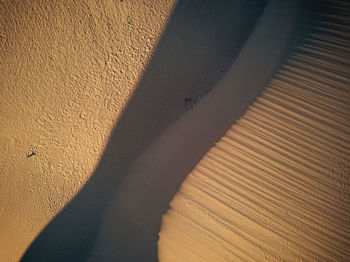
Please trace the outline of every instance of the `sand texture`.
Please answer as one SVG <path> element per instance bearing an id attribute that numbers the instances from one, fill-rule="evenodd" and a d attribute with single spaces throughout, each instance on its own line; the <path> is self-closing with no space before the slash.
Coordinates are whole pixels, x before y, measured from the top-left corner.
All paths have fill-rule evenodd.
<path id="1" fill-rule="evenodd" d="M 201 158 L 225 133 L 255 99 L 276 69 L 283 57 L 294 22 L 298 4 L 294 1 L 277 1 L 269 3 L 245 45 L 227 73 L 214 89 L 208 94 L 191 110 L 170 126 L 137 158 L 122 184 L 118 189 L 115 199 L 111 203 L 100 230 L 95 247 L 88 261 L 148 261 L 152 262 L 158 260 L 158 248 L 157 244 L 161 223 L 162 215 L 166 213 L 169 203 L 178 190 L 182 182 Z M 160 254 L 166 252 L 161 245 Z M 176 243 L 183 241 L 177 238 Z"/>
<path id="2" fill-rule="evenodd" d="M 264 1 L 230 0 L 216 2 L 208 0 L 183 1 L 153 0 L 149 1 L 129 0 L 76 1 L 28 0 L 0 0 L 0 149 L 2 153 L 0 160 L 0 262 L 18 261 L 25 252 L 24 261 L 81 261 L 94 242 L 104 210 L 135 159 L 166 127 L 187 112 L 202 95 L 215 86 L 229 68 L 252 29 L 257 18 L 263 7 Z"/>
<path id="3" fill-rule="evenodd" d="M 170 208 L 163 218 L 159 244 L 159 260 L 163 262 L 172 261 L 349 261 L 350 255 L 350 37 L 349 30 L 350 4 L 345 1 L 331 1 L 312 32 L 296 48 L 270 80 L 263 92 L 246 112 L 204 156 L 191 172 L 170 204 Z"/>
<path id="4" fill-rule="evenodd" d="M 176 1 L 155 1 L 153 6 L 142 3 L 114 3 L 107 1 L 100 5 L 93 1 L 86 1 L 82 4 L 78 1 L 0 1 L 0 69 L 1 73 L 0 100 L 0 146 L 3 156 L 0 161 L 0 262 L 18 261 L 31 243 L 49 223 L 79 191 L 89 179 L 100 159 L 115 124 L 120 117 L 132 95 L 173 9 Z M 132 25 L 128 23 L 130 18 L 134 19 Z"/>

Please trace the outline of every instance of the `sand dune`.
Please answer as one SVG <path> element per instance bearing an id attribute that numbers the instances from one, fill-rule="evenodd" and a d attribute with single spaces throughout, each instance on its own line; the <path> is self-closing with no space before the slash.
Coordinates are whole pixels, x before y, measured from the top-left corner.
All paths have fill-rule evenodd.
<path id="1" fill-rule="evenodd" d="M 83 261 L 94 240 L 101 217 L 114 191 L 116 195 L 105 215 L 95 246 L 88 261 L 281 261 L 348 261 L 350 256 L 350 38 L 350 4 L 343 0 L 305 2 L 315 4 L 322 12 L 300 23 L 316 22 L 308 35 L 297 41 L 292 34 L 308 29 L 296 26 L 295 19 L 301 12 L 298 1 L 271 0 L 249 39 L 225 76 L 199 103 L 183 105 L 183 97 L 195 96 L 213 86 L 222 75 L 218 66 L 227 65 L 235 55 L 257 12 L 250 9 L 250 1 L 226 2 L 233 9 L 225 8 L 225 15 L 218 20 L 211 1 L 196 13 L 204 1 L 192 2 L 181 1 L 173 20 L 169 18 L 177 1 L 107 1 L 102 2 L 88 1 L 82 6 L 72 0 L 56 6 L 45 2 L 1 2 L 0 47 L 3 68 L 1 95 L 1 145 L 2 149 L 0 185 L 0 261 L 18 261 L 33 240 L 22 261 Z M 200 31 L 203 20 L 210 30 Z M 221 25 L 240 25 L 233 30 Z M 160 39 L 169 19 L 171 24 Z M 113 88 L 117 83 L 125 89 Z M 171 123 L 182 115 L 180 119 L 165 129 Z"/>
<path id="2" fill-rule="evenodd" d="M 166 130 L 137 160 L 106 215 L 91 261 L 121 260 L 126 261 L 156 261 L 185 261 L 347 261 L 350 256 L 350 183 L 349 179 L 350 149 L 350 83 L 349 70 L 350 62 L 346 18 L 350 12 L 346 2 L 339 1 L 325 4 L 324 12 L 313 23 L 317 23 L 310 32 L 300 40 L 291 40 L 290 49 L 285 50 L 286 39 L 290 37 L 287 29 L 293 22 L 291 10 L 296 7 L 290 2 L 270 1 L 263 17 L 246 45 L 228 73 L 215 89 L 203 99 L 193 111 L 186 114 L 177 122 Z M 244 113 L 250 95 L 259 94 L 259 85 L 265 86 L 264 90 Z M 170 207 L 162 218 L 158 244 L 159 218 L 166 208 L 171 197 Z M 222 138 L 211 148 L 217 136 Z M 223 128 L 226 134 L 219 135 Z M 177 186 L 182 183 L 177 192 Z"/>
<path id="3" fill-rule="evenodd" d="M 170 208 L 163 218 L 159 244 L 159 261 L 349 261 L 350 255 L 350 75 L 349 23 L 347 19 L 350 14 L 349 4 L 342 1 L 332 1 L 329 10 L 321 15 L 321 20 L 313 33 L 306 37 L 293 54 L 286 60 L 268 83 L 264 91 L 247 111 L 205 155 L 191 172 L 170 204 Z"/>
<path id="4" fill-rule="evenodd" d="M 245 111 L 248 105 L 252 103 L 275 70 L 283 56 L 294 22 L 297 5 L 295 1 L 271 1 L 267 7 L 257 26 L 228 72 L 215 88 L 197 104 L 193 110 L 189 111 L 180 119 L 165 130 L 137 159 L 120 187 L 114 200 L 111 204 L 102 225 L 96 245 L 89 261 L 156 261 L 158 257 L 157 244 L 162 215 L 167 211 L 169 203 L 183 181 L 200 159 Z M 177 244 L 196 245 L 185 241 L 187 237 L 176 239 Z M 162 259 L 162 255 L 169 247 L 163 248 L 161 238 L 159 258 Z M 191 261 L 191 257 L 184 253 L 183 261 Z M 219 261 L 220 251 L 210 261 Z M 175 249 L 174 253 L 182 254 L 180 249 Z"/>
<path id="5" fill-rule="evenodd" d="M 0 261 L 26 261 L 81 261 L 93 244 L 104 210 L 135 159 L 162 131 L 165 127 L 179 118 L 194 105 L 194 100 L 215 86 L 230 66 L 252 30 L 258 15 L 262 12 L 265 2 L 260 0 L 196 0 L 192 1 L 164 0 L 107 0 L 67 1 L 35 0 L 0 0 L 0 148 L 2 155 L 0 159 Z M 185 98 L 191 99 L 184 105 Z"/>

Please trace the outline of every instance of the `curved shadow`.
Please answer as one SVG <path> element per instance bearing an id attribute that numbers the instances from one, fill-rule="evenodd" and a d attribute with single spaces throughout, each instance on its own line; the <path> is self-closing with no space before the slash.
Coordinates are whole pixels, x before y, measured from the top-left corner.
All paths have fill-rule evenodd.
<path id="1" fill-rule="evenodd" d="M 83 261 L 94 243 L 102 216 L 120 183 L 134 160 L 166 126 L 178 118 L 188 109 L 184 105 L 185 99 L 192 96 L 198 96 L 201 92 L 208 90 L 216 84 L 231 64 L 251 31 L 257 18 L 264 6 L 264 1 L 223 0 L 217 1 L 206 0 L 184 1 L 180 0 L 174 11 L 172 16 L 152 58 L 129 103 L 114 129 L 104 153 L 94 173 L 84 187 L 70 203 L 52 220 L 30 246 L 21 261 L 75 261 Z"/>

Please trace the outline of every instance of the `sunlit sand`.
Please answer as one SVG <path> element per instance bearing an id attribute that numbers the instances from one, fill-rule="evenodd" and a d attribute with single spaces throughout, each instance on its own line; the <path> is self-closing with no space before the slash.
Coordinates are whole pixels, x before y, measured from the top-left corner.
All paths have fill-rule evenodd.
<path id="1" fill-rule="evenodd" d="M 132 0 L 74 1 L 0 1 L 0 148 L 2 155 L 0 162 L 0 261 L 19 261 L 23 255 L 23 261 L 83 261 L 93 245 L 106 207 L 135 159 L 165 128 L 191 109 L 202 96 L 215 86 L 233 62 L 251 31 L 265 3 L 259 1 L 222 1 L 219 6 L 213 1 L 189 1 L 163 0 L 141 1 Z M 186 98 L 190 103 L 183 104 Z"/>
<path id="2" fill-rule="evenodd" d="M 0 151 L 0 261 L 101 262 L 118 261 L 141 262 L 300 261 L 350 261 L 350 3 L 340 0 L 319 1 L 269 0 L 264 10 L 264 2 L 239 0 L 222 2 L 174 0 L 134 1 L 89 1 L 82 3 L 76 1 L 54 2 L 50 1 L 1 1 L 0 6 Z M 302 6 L 314 9 L 310 18 L 303 13 Z"/>
<path id="3" fill-rule="evenodd" d="M 316 33 L 308 36 L 292 55 L 283 64 L 268 83 L 264 91 L 247 111 L 207 153 L 188 176 L 171 202 L 167 214 L 163 217 L 159 243 L 159 261 L 347 261 L 350 256 L 350 179 L 350 77 L 349 35 L 345 33 L 348 27 L 343 24 L 346 15 L 327 24 L 326 16 L 333 14 L 330 10 L 321 21 Z M 344 3 L 334 3 L 333 8 L 341 8 L 349 15 L 349 7 Z M 333 33 L 329 37 L 325 37 L 329 32 Z"/>

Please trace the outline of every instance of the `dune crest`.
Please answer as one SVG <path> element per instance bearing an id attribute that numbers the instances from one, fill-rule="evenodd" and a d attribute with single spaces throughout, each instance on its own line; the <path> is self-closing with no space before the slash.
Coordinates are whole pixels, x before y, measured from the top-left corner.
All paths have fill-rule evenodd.
<path id="1" fill-rule="evenodd" d="M 350 39 L 348 34 L 350 10 L 349 4 L 344 1 L 332 1 L 326 13 L 323 13 L 318 25 L 312 33 L 304 39 L 267 84 L 263 92 L 246 112 L 226 133 L 220 140 L 199 162 L 183 183 L 180 189 L 170 204 L 170 209 L 163 217 L 159 243 L 159 260 L 163 262 L 188 261 L 348 261 L 350 254 L 350 72 Z"/>
<path id="2" fill-rule="evenodd" d="M 166 213 L 169 203 L 186 177 L 206 153 L 244 112 L 255 99 L 278 66 L 284 54 L 297 12 L 297 1 L 280 1 L 276 0 L 269 3 L 256 25 L 252 33 L 226 75 L 220 81 L 192 110 L 188 111 L 177 121 L 171 125 L 137 158 L 117 192 L 115 199 L 111 202 L 102 225 L 94 248 L 88 261 L 158 261 L 158 241 L 162 215 Z M 160 260 L 165 249 L 160 246 Z"/>

